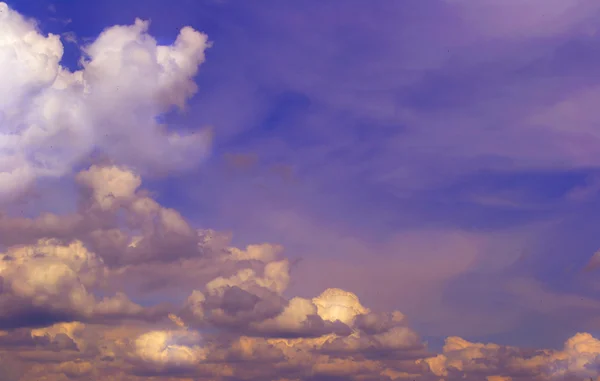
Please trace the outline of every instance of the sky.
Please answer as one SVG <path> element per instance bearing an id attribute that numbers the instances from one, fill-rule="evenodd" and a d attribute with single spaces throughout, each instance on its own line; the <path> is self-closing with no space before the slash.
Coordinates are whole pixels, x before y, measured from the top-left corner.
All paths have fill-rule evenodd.
<path id="1" fill-rule="evenodd" d="M 181 0 L 6 0 L 0 3 L 0 381 L 206 381 L 359 381 L 517 381 L 600 380 L 600 107 L 600 3 L 594 0 L 305 0 L 301 1 Z"/>

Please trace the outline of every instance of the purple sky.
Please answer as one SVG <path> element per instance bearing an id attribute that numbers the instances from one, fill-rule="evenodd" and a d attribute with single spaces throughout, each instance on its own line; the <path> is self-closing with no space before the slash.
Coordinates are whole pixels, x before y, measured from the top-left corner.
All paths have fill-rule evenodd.
<path id="1" fill-rule="evenodd" d="M 61 216 L 81 214 L 81 181 L 93 187 L 75 173 L 107 162 L 141 174 L 143 186 L 162 207 L 176 209 L 192 227 L 231 233 L 233 247 L 262 243 L 280 244 L 290 263 L 291 281 L 280 296 L 288 300 L 295 296 L 311 299 L 330 287 L 353 292 L 364 306 L 383 312 L 401 311 L 432 352 L 442 352 L 445 338 L 458 335 L 468 341 L 561 351 L 566 340 L 583 331 L 600 338 L 600 255 L 593 256 L 600 247 L 598 220 L 600 183 L 600 58 L 599 1 L 585 0 L 322 0 L 316 1 L 142 0 L 13 0 L 6 3 L 18 13 L 36 20 L 40 34 L 60 34 L 64 48 L 61 65 L 71 71 L 81 70 L 81 54 L 101 56 L 86 48 L 107 27 L 133 24 L 135 19 L 150 20 L 148 32 L 159 45 L 172 45 L 182 27 L 189 26 L 209 36 L 198 73 L 184 72 L 198 87 L 182 98 L 186 105 L 179 111 L 173 94 L 183 94 L 187 82 L 169 82 L 169 87 L 151 94 L 154 72 L 121 72 L 114 89 L 100 79 L 101 65 L 85 69 L 95 90 L 76 123 L 90 127 L 85 133 L 34 143 L 12 143 L 8 135 L 20 131 L 9 111 L 20 108 L 0 91 L 0 168 L 8 177 L 0 177 L 0 196 L 6 196 L 0 210 L 10 222 L 0 226 L 0 247 L 10 248 L 17 218 L 34 218 L 47 211 Z M 190 295 L 190 288 L 175 286 L 146 290 L 122 285 L 132 300 L 146 307 L 161 302 L 180 304 Z M 23 153 L 45 152 L 54 167 L 22 175 L 13 172 L 10 144 L 23 144 Z M 0 79 L 20 78 L 10 65 L 11 49 L 0 43 Z M 147 132 L 157 120 L 170 132 L 185 135 L 180 142 L 165 141 L 164 131 Z M 54 238 L 27 225 L 18 234 L 42 238 Z M 24 103 L 35 98 L 38 87 L 20 87 Z M 484 376 L 511 377 L 515 380 L 539 380 L 507 371 Z M 60 98 L 64 109 L 81 98 Z M 60 239 L 84 239 L 67 230 Z M 600 365 L 600 360 L 590 360 L 585 372 Z M 22 123 L 41 123 L 37 113 Z M 50 142 L 84 148 L 55 148 Z M 114 259 L 115 267 L 132 264 Z M 59 125 L 64 119 L 53 119 L 49 126 Z M 106 47 L 118 40 L 107 36 Z M 120 100 L 110 100 L 116 90 Z"/>

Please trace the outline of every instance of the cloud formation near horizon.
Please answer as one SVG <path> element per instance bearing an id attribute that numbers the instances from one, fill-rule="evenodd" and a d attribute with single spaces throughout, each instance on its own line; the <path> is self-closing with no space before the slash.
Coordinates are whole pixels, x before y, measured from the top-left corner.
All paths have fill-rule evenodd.
<path id="1" fill-rule="evenodd" d="M 30 219 L 5 216 L 0 225 L 0 236 L 10 243 L 0 257 L 0 352 L 3 366 L 19 380 L 119 379 L 194 380 L 401 380 L 405 379 L 440 380 L 561 380 L 595 376 L 600 363 L 600 341 L 588 333 L 580 333 L 566 340 L 563 350 L 537 350 L 470 342 L 459 337 L 448 337 L 441 353 L 431 352 L 401 311 L 375 311 L 363 305 L 354 293 L 333 287 L 312 298 L 291 297 L 286 294 L 291 279 L 290 264 L 280 245 L 257 244 L 241 249 L 230 246 L 228 234 L 193 228 L 177 211 L 162 207 L 141 189 L 141 178 L 121 166 L 94 166 L 76 175 L 82 190 L 81 209 L 74 214 L 61 215 L 47 214 Z M 187 298 L 176 303 L 143 306 L 132 301 L 137 297 L 165 289 L 189 290 Z M 148 289 L 149 278 L 157 284 Z M 129 290 L 130 296 L 115 290 Z"/>
<path id="2" fill-rule="evenodd" d="M 440 353 L 432 350 L 402 310 L 376 310 L 360 300 L 355 290 L 329 287 L 307 298 L 291 294 L 294 267 L 281 244 L 260 242 L 236 248 L 229 233 L 194 226 L 179 210 L 162 205 L 142 184 L 149 171 L 186 169 L 196 164 L 209 152 L 209 133 L 180 135 L 159 124 L 156 118 L 176 107 L 181 109 L 196 91 L 194 77 L 209 45 L 207 36 L 185 26 L 171 46 L 160 45 L 148 33 L 148 22 L 137 20 L 131 25 L 109 27 L 83 49 L 82 70 L 72 72 L 60 65 L 64 47 L 57 36 L 44 36 L 32 22 L 0 2 L 0 199 L 9 201 L 41 177 L 73 178 L 78 190 L 77 210 L 64 213 L 44 213 L 31 217 L 0 213 L 0 380 L 45 381 L 93 380 L 139 381 L 245 380 L 310 381 L 343 380 L 383 381 L 387 380 L 552 381 L 600 377 L 600 340 L 585 331 L 566 338 L 562 349 L 528 348 L 470 341 L 449 335 Z M 451 243 L 462 249 L 464 258 L 452 258 L 444 262 L 443 276 L 464 270 L 477 258 L 475 251 L 488 243 L 468 235 L 448 234 L 440 238 L 443 246 Z M 438 249 L 427 236 L 407 235 L 419 252 L 411 271 L 417 272 L 439 259 L 420 256 Z M 96 150 L 106 155 L 111 162 L 80 167 Z M 532 300 L 540 294 L 533 283 L 522 282 L 514 287 L 527 289 Z M 580 302 L 566 298 L 564 306 Z M 550 33 L 547 25 L 539 33 Z"/>
<path id="3" fill-rule="evenodd" d="M 0 334 L 3 363 L 22 380 L 112 379 L 133 380 L 151 376 L 157 379 L 231 380 L 235 379 L 312 380 L 345 379 L 368 380 L 437 379 L 454 380 L 558 380 L 594 375 L 600 363 L 600 341 L 582 332 L 567 340 L 563 351 L 529 350 L 492 344 L 473 343 L 457 337 L 448 337 L 441 354 L 432 353 L 401 312 L 371 311 L 351 291 L 328 289 L 311 299 L 286 296 L 291 274 L 289 263 L 278 245 L 260 244 L 241 249 L 229 246 L 227 235 L 192 228 L 178 212 L 161 206 L 141 190 L 139 176 L 119 166 L 102 167 L 94 166 L 76 176 L 85 190 L 82 209 L 75 215 L 46 215 L 31 219 L 4 217 L 0 232 L 15 239 L 1 256 L 0 276 L 2 280 Z M 111 295 L 110 288 L 129 289 L 134 296 L 142 290 L 149 275 L 164 288 L 188 289 L 189 296 L 178 306 L 139 306 L 122 293 Z M 122 212 L 125 223 L 116 218 Z M 77 221 L 77 230 L 69 221 Z"/>

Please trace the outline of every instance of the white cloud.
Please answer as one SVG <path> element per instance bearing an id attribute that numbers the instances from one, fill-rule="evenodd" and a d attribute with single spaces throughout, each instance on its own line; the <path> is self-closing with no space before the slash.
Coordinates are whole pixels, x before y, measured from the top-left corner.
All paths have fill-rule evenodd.
<path id="1" fill-rule="evenodd" d="M 92 167 L 77 174 L 76 178 L 79 183 L 88 187 L 93 193 L 92 197 L 96 205 L 103 210 L 111 209 L 116 203 L 122 200 L 129 200 L 133 198 L 136 191 L 141 185 L 141 178 L 137 175 L 129 171 L 124 170 L 117 167 L 104 167 L 92 166 Z"/>
<path id="2" fill-rule="evenodd" d="M 148 364 L 156 366 L 160 368 L 169 366 L 184 367 L 192 366 L 205 359 L 207 354 L 207 350 L 197 345 L 193 345 L 191 342 L 200 340 L 197 333 L 185 330 L 179 331 L 152 331 L 144 334 L 138 337 L 135 342 L 135 354 L 139 359 Z"/>
<path id="3" fill-rule="evenodd" d="M 85 56 L 82 70 L 72 72 L 60 65 L 63 54 L 63 45 L 58 35 L 43 35 L 32 20 L 28 20 L 0 1 L 0 147 L 0 198 L 7 198 L 24 189 L 37 178 L 62 176 L 70 172 L 77 163 L 95 150 L 101 150 L 117 163 L 132 166 L 142 172 L 151 167 L 155 170 L 185 168 L 196 164 L 208 151 L 210 143 L 210 130 L 184 135 L 166 131 L 166 127 L 156 123 L 156 117 L 176 107 L 183 108 L 187 99 L 198 90 L 193 79 L 205 58 L 204 53 L 209 44 L 206 36 L 189 27 L 182 28 L 174 44 L 167 46 L 160 45 L 147 33 L 149 22 L 136 20 L 134 25 L 108 27 L 97 39 L 83 49 Z"/>
<path id="4" fill-rule="evenodd" d="M 320 295 L 313 299 L 313 303 L 317 306 L 318 314 L 324 320 L 333 321 L 338 320 L 344 323 L 349 324 L 353 323 L 356 316 L 363 314 L 367 314 L 369 310 L 360 304 L 358 297 L 353 293 L 339 289 L 331 288 L 326 290 Z"/>

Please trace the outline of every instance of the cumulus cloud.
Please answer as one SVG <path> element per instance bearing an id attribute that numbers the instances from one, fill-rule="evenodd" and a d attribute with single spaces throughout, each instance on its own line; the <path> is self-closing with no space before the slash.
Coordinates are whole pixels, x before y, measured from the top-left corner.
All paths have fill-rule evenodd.
<path id="1" fill-rule="evenodd" d="M 120 293 L 112 297 L 96 298 L 91 291 L 102 279 L 108 271 L 101 260 L 87 250 L 79 240 L 65 246 L 54 240 L 40 240 L 36 245 L 11 247 L 6 253 L 0 254 L 0 277 L 2 287 L 0 295 L 0 327 L 41 326 L 61 321 L 86 320 L 141 315 L 144 309 L 129 300 L 124 294 Z"/>
<path id="2" fill-rule="evenodd" d="M 142 334 L 135 340 L 134 347 L 134 356 L 145 364 L 150 366 L 159 371 L 167 371 L 171 368 L 189 368 L 206 359 L 206 349 L 194 343 L 200 342 L 200 338 L 197 333 L 182 330 L 178 331 L 153 331 Z"/>
<path id="3" fill-rule="evenodd" d="M 152 261 L 174 261 L 181 258 L 198 255 L 203 252 L 226 250 L 228 239 L 226 234 L 216 236 L 212 230 L 193 229 L 178 211 L 161 206 L 141 189 L 141 176 L 122 166 L 98 166 L 94 165 L 74 176 L 81 189 L 80 209 L 75 213 L 63 215 L 46 213 L 34 218 L 10 217 L 6 215 L 0 217 L 0 235 L 5 245 L 32 244 L 38 240 L 50 237 L 68 241 L 74 239 L 81 240 L 110 267 Z"/>
<path id="4" fill-rule="evenodd" d="M 209 45 L 207 36 L 189 27 L 182 28 L 173 45 L 160 45 L 147 33 L 149 22 L 137 20 L 131 25 L 116 26 L 105 29 L 98 38 L 83 48 L 82 70 L 72 72 L 61 65 L 64 48 L 59 36 L 51 34 L 45 35 L 38 29 L 34 21 L 25 18 L 1 1 L 0 7 L 0 81 L 3 85 L 0 94 L 0 198 L 13 197 L 38 178 L 67 175 L 81 160 L 97 149 L 120 163 L 133 166 L 140 170 L 178 169 L 194 164 L 208 153 L 211 133 L 207 130 L 185 135 L 168 131 L 167 127 L 158 123 L 156 118 L 175 107 L 183 108 L 187 99 L 198 90 L 193 79 L 205 58 L 204 54 Z"/>
<path id="5" fill-rule="evenodd" d="M 317 297 L 313 299 L 313 301 L 317 307 L 318 313 L 324 320 L 334 321 L 338 320 L 344 323 L 349 324 L 353 322 L 356 316 L 367 313 L 369 310 L 361 305 L 357 297 L 352 293 L 339 289 L 328 289 Z"/>
<path id="6" fill-rule="evenodd" d="M 241 268 L 229 276 L 219 276 L 207 282 L 203 290 L 194 290 L 187 300 L 182 315 L 192 324 L 201 324 L 210 323 L 218 326 L 223 325 L 242 329 L 253 323 L 259 323 L 266 319 L 274 317 L 283 311 L 285 301 L 282 295 L 289 283 L 289 263 L 287 259 L 273 260 L 267 263 L 263 260 L 253 261 L 248 261 L 244 255 L 240 256 L 240 249 L 233 249 L 224 255 L 231 261 L 238 261 Z"/>

